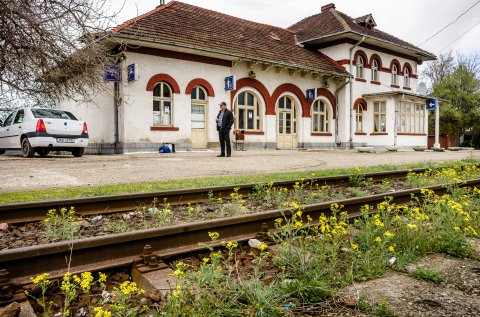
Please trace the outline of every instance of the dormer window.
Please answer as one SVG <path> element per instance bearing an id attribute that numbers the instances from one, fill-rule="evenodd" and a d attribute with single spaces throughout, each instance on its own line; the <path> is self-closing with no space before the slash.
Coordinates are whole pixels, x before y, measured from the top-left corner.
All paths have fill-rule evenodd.
<path id="1" fill-rule="evenodd" d="M 356 77 L 359 78 L 364 78 L 364 62 L 363 57 L 359 55 L 357 58 L 356 63 Z"/>
<path id="2" fill-rule="evenodd" d="M 392 71 L 392 83 L 393 85 L 397 85 L 398 83 L 398 66 L 395 64 L 393 64 Z"/>
<path id="3" fill-rule="evenodd" d="M 371 70 L 372 74 L 370 75 L 372 76 L 371 80 L 374 81 L 379 81 L 378 74 L 378 65 L 379 65 L 377 60 L 375 59 L 373 59 Z"/>
<path id="4" fill-rule="evenodd" d="M 358 24 L 368 29 L 371 29 L 375 27 L 376 25 L 372 15 L 370 14 L 368 14 L 361 17 L 356 18 L 354 21 Z"/>
<path id="5" fill-rule="evenodd" d="M 404 87 L 410 87 L 410 77 L 409 70 L 410 69 L 406 68 L 404 70 Z"/>

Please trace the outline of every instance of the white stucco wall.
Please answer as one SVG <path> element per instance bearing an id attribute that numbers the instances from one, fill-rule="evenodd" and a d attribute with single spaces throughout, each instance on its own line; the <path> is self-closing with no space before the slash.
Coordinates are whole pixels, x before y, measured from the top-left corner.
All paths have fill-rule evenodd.
<path id="1" fill-rule="evenodd" d="M 412 72 L 410 75 L 410 89 L 404 89 L 404 76 L 398 75 L 398 84 L 401 88 L 395 88 L 391 86 L 391 73 L 380 70 L 378 72 L 380 85 L 371 83 L 372 77 L 371 68 L 364 68 L 364 82 L 353 79 L 352 84 L 352 97 L 350 100 L 350 83 L 341 92 L 337 101 L 339 106 L 339 125 L 338 129 L 339 141 L 344 142 L 349 142 L 351 133 L 350 128 L 350 121 L 353 125 L 353 130 L 355 133 L 355 115 L 351 121 L 351 114 L 350 110 L 356 100 L 366 94 L 393 92 L 393 91 L 415 93 L 417 88 L 417 79 L 412 77 L 412 75 L 417 75 L 417 64 L 412 60 L 362 47 L 355 47 L 352 52 L 352 58 L 358 50 L 362 50 L 367 56 L 366 63 L 370 63 L 371 57 L 374 53 L 381 58 L 381 64 L 380 68 L 390 68 L 392 60 L 396 59 L 400 64 L 399 72 L 403 71 L 405 63 L 411 64 Z M 360 135 L 353 133 L 351 140 L 353 144 L 365 144 L 374 146 L 391 145 L 395 144 L 395 101 L 393 97 L 383 96 L 367 99 L 367 109 L 363 114 L 364 119 L 363 123 L 365 135 Z M 385 101 L 387 108 L 387 131 L 388 135 L 371 135 L 373 132 L 373 101 Z M 334 46 L 321 49 L 320 51 L 335 60 L 349 60 L 349 49 L 354 46 L 350 44 L 341 44 Z M 427 135 L 402 135 L 397 137 L 396 143 L 400 146 L 427 146 Z M 352 75 L 356 76 L 356 66 L 352 66 Z M 428 120 L 425 119 L 426 124 L 425 131 L 428 131 Z M 344 67 L 349 71 L 349 65 L 345 63 Z"/>
<path id="2" fill-rule="evenodd" d="M 90 143 L 106 143 L 110 144 L 114 142 L 114 114 L 113 91 L 113 83 L 106 83 L 106 91 L 90 97 L 94 102 L 79 102 L 72 100 L 68 100 L 64 99 L 57 104 L 58 108 L 70 111 L 79 119 L 85 121 L 87 125 L 89 133 Z"/>
<path id="3" fill-rule="evenodd" d="M 232 100 L 230 91 L 224 91 L 224 78 L 233 74 L 237 80 L 249 77 L 249 72 L 254 71 L 257 81 L 263 84 L 270 98 L 276 89 L 283 84 L 294 84 L 304 96 L 307 89 L 326 88 L 333 95 L 345 81 L 331 76 L 327 79 L 327 87 L 323 76 L 314 79 L 311 74 L 291 73 L 286 69 L 279 71 L 275 66 L 264 70 L 261 64 L 251 66 L 246 62 L 239 62 L 230 67 L 159 56 L 126 52 L 126 59 L 121 62 L 123 72 L 120 84 L 119 129 L 119 143 L 124 144 L 143 144 L 176 143 L 188 148 L 191 143 L 191 97 L 184 92 L 191 80 L 198 78 L 208 81 L 214 90 L 215 96 L 209 97 L 206 118 L 207 144 L 218 142 L 215 120 L 219 109 L 218 104 L 225 100 L 231 109 Z M 391 87 L 391 76 L 389 72 L 379 71 L 379 85 L 371 83 L 371 70 L 366 68 L 364 74 L 365 82 L 352 80 L 353 93 L 350 99 L 350 84 L 345 85 L 338 91 L 337 106 L 338 126 L 333 115 L 333 105 L 324 96 L 318 96 L 330 105 L 330 135 L 312 135 L 310 112 L 313 101 L 309 101 L 307 109 L 302 108 L 300 99 L 292 92 L 284 92 L 279 96 L 288 95 L 294 99 L 297 107 L 297 133 L 299 145 L 318 147 L 332 147 L 336 141 L 345 144 L 350 142 L 351 105 L 365 94 L 394 91 L 402 91 L 415 92 L 417 79 L 410 78 L 410 90 L 403 90 L 403 76 L 399 76 L 400 89 Z M 365 144 L 374 146 L 391 145 L 395 144 L 395 101 L 393 97 L 385 96 L 367 99 L 367 109 L 364 113 L 364 131 L 366 135 L 354 135 L 351 141 L 355 144 Z M 95 102 L 77 107 L 75 103 L 64 101 L 58 106 L 71 110 L 88 123 L 90 135 L 93 142 L 106 143 L 114 143 L 114 127 L 113 84 L 110 84 L 113 92 L 95 96 Z M 152 77 L 159 74 L 165 74 L 174 79 L 179 87 L 179 93 L 173 93 L 172 126 L 179 131 L 153 130 L 153 92 L 147 90 L 147 84 Z M 266 107 L 272 100 L 264 100 L 260 91 L 253 87 L 243 87 L 237 91 L 233 99 L 240 93 L 246 90 L 254 92 L 260 101 L 262 117 L 262 134 L 247 134 L 246 143 L 269 146 L 276 143 L 277 120 L 274 114 L 265 115 Z M 376 99 L 387 103 L 387 135 L 370 135 L 373 131 L 373 103 Z M 382 59 L 382 67 L 389 68 L 393 58 L 398 60 L 402 68 L 407 61 L 415 74 L 417 66 L 413 61 L 364 48 L 354 48 L 363 50 L 366 54 L 369 62 L 372 54 L 376 53 Z M 334 60 L 348 60 L 350 44 L 343 44 L 320 50 Z M 403 135 L 397 137 L 397 145 L 404 146 L 427 145 L 427 136 L 415 136 Z M 138 80 L 127 82 L 127 65 L 138 63 Z M 273 101 L 276 109 L 278 99 Z M 355 130 L 355 116 L 352 122 Z"/>

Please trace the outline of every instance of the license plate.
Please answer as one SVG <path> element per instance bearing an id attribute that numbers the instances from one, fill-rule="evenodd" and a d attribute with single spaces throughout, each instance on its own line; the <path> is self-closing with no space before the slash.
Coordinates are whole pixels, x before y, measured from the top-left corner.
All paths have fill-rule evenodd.
<path id="1" fill-rule="evenodd" d="M 57 143 L 75 143 L 75 139 L 69 138 L 57 138 Z"/>

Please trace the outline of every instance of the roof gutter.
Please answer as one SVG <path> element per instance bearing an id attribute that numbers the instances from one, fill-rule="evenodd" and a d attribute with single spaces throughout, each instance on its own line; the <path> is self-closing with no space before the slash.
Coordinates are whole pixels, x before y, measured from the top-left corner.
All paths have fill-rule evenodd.
<path id="1" fill-rule="evenodd" d="M 217 50 L 180 43 L 172 41 L 161 40 L 148 38 L 144 37 L 134 36 L 130 36 L 119 34 L 112 34 L 115 38 L 140 41 L 173 46 L 195 50 L 211 53 L 223 55 L 237 58 L 242 59 L 246 59 L 255 60 L 266 63 L 275 64 L 282 66 L 289 67 L 293 67 L 304 70 L 309 71 L 327 74 L 337 76 L 344 77 L 348 77 L 349 75 L 339 72 L 326 71 L 295 64 L 290 64 L 282 63 L 277 61 L 262 59 L 255 57 Z"/>
<path id="2" fill-rule="evenodd" d="M 353 126 L 355 119 L 355 111 L 353 103 L 353 82 L 354 81 L 350 80 L 350 86 L 349 84 L 350 90 L 349 98 L 350 100 L 349 104 L 350 108 L 350 139 L 349 137 L 350 146 L 352 146 L 353 136 L 354 131 Z M 350 65 L 349 69 L 351 76 L 352 74 L 353 62 L 352 60 L 353 56 L 353 50 L 357 47 L 365 40 L 365 36 L 364 35 L 360 41 L 359 41 L 349 49 L 349 65 Z"/>
<path id="3" fill-rule="evenodd" d="M 370 36 L 354 31 L 349 30 L 351 31 L 344 31 L 331 34 L 330 34 L 326 36 L 315 37 L 304 41 L 298 42 L 301 44 L 306 44 L 307 42 L 324 39 L 328 39 L 328 38 L 344 34 L 348 34 L 349 33 L 367 38 L 392 45 L 412 51 L 423 57 L 431 58 L 432 60 L 436 60 L 437 58 L 435 55 L 425 51 L 411 48 L 412 47 L 405 47 L 407 46 L 397 44 L 390 41 L 383 40 L 375 37 Z"/>

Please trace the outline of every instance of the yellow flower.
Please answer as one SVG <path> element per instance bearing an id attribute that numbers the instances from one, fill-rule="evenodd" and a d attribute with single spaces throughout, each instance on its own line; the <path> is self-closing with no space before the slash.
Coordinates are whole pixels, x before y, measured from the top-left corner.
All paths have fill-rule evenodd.
<path id="1" fill-rule="evenodd" d="M 107 278 L 107 275 L 101 272 L 98 273 L 99 277 L 98 281 L 101 282 L 105 282 Z"/>
<path id="2" fill-rule="evenodd" d="M 44 283 L 46 285 L 50 284 L 50 281 L 47 279 L 49 275 L 49 273 L 44 273 L 34 278 L 30 278 L 31 282 L 37 285 Z"/>
<path id="3" fill-rule="evenodd" d="M 417 229 L 417 225 L 415 224 L 408 223 L 407 226 L 408 229 L 411 230 L 415 230 Z"/>
<path id="4" fill-rule="evenodd" d="M 238 247 L 238 243 L 236 242 L 228 242 L 226 246 L 226 248 L 230 250 L 231 252 L 231 250 L 236 248 Z"/>
<path id="5" fill-rule="evenodd" d="M 395 234 L 392 233 L 388 231 L 387 230 L 384 234 L 385 237 L 389 238 L 394 236 Z"/>
<path id="6" fill-rule="evenodd" d="M 454 229 L 456 232 L 460 232 L 462 230 L 457 226 L 455 226 Z"/>
<path id="7" fill-rule="evenodd" d="M 205 264 L 209 262 L 211 260 L 208 258 L 204 257 L 203 259 L 203 263 L 205 263 Z"/>
<path id="8" fill-rule="evenodd" d="M 209 237 L 214 241 L 216 241 L 219 237 L 220 236 L 218 232 L 208 232 Z"/>
<path id="9" fill-rule="evenodd" d="M 382 242 L 382 238 L 380 237 L 376 237 L 375 240 L 375 242 L 380 243 Z"/>
<path id="10" fill-rule="evenodd" d="M 352 242 L 351 247 L 353 250 L 357 250 L 359 246 L 358 245 L 358 244 L 353 243 Z"/>
<path id="11" fill-rule="evenodd" d="M 268 248 L 268 245 L 266 243 L 262 242 L 258 245 L 258 249 L 262 252 Z"/>
<path id="12" fill-rule="evenodd" d="M 392 252 L 396 252 L 395 251 L 394 245 L 393 247 L 392 245 L 388 247 L 388 251 L 394 253 Z"/>
<path id="13" fill-rule="evenodd" d="M 102 307 L 96 307 L 94 308 L 95 316 L 96 317 L 109 317 L 111 316 L 111 312 L 107 311 L 103 311 Z"/>

